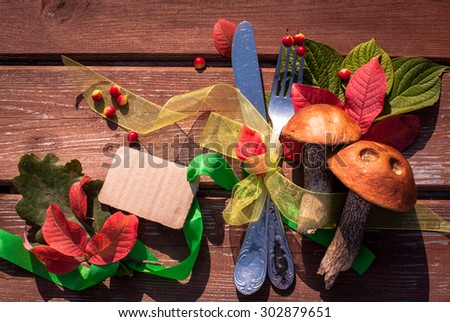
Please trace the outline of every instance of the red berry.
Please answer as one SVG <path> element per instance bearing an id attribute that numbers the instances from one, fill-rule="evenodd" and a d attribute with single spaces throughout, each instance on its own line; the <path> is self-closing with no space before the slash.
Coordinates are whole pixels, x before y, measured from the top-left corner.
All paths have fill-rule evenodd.
<path id="1" fill-rule="evenodd" d="M 110 95 L 114 97 L 116 97 L 120 95 L 121 93 L 121 87 L 118 85 L 115 84 L 110 87 Z"/>
<path id="2" fill-rule="evenodd" d="M 202 57 L 196 57 L 194 60 L 194 67 L 198 70 L 200 70 L 204 68 L 206 64 L 206 62 L 204 58 Z"/>
<path id="3" fill-rule="evenodd" d="M 108 106 L 104 108 L 103 113 L 106 117 L 110 118 L 114 116 L 115 116 L 116 112 L 116 110 L 114 106 Z"/>
<path id="4" fill-rule="evenodd" d="M 91 97 L 93 100 L 98 101 L 102 99 L 103 95 L 101 90 L 94 90 L 91 95 Z"/>
<path id="5" fill-rule="evenodd" d="M 120 94 L 117 98 L 117 103 L 121 106 L 123 106 L 127 104 L 128 102 L 128 98 L 126 94 Z"/>
<path id="6" fill-rule="evenodd" d="M 303 57 L 306 53 L 306 47 L 304 46 L 299 46 L 296 48 L 296 52 L 299 57 Z"/>
<path id="7" fill-rule="evenodd" d="M 134 132 L 135 131 L 130 131 L 127 138 L 130 143 L 133 143 L 137 141 L 138 139 L 138 133 Z"/>
<path id="8" fill-rule="evenodd" d="M 351 71 L 349 69 L 345 68 L 343 69 L 342 69 L 338 72 L 338 76 L 341 81 L 348 81 L 350 79 L 351 75 Z"/>
<path id="9" fill-rule="evenodd" d="M 294 41 L 295 45 L 299 45 L 299 46 L 304 44 L 305 40 L 305 36 L 301 33 L 298 33 L 294 35 Z"/>
<path id="10" fill-rule="evenodd" d="M 282 42 L 285 47 L 291 47 L 294 43 L 294 39 L 291 35 L 287 34 L 284 37 L 283 35 Z"/>

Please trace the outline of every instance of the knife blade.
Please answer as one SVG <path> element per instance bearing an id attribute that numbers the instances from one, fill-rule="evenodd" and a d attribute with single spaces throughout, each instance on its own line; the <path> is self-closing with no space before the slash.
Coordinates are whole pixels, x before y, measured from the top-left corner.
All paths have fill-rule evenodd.
<path id="1" fill-rule="evenodd" d="M 262 79 L 258 59 L 253 27 L 247 20 L 238 25 L 235 32 L 232 48 L 232 64 L 235 82 L 236 86 L 241 92 L 253 105 L 263 117 L 265 119 L 267 119 Z"/>
<path id="2" fill-rule="evenodd" d="M 234 281 L 236 288 L 241 294 L 248 295 L 252 294 L 261 288 L 266 278 L 267 273 L 268 253 L 267 247 L 268 243 L 268 235 L 267 230 L 268 224 L 267 215 L 266 202 L 262 213 L 258 220 L 249 224 L 247 231 L 236 262 L 234 273 Z M 241 92 L 253 105 L 266 120 L 267 117 L 262 81 L 257 54 L 253 28 L 247 20 L 238 25 L 235 32 L 232 48 L 232 64 L 236 86 Z"/>

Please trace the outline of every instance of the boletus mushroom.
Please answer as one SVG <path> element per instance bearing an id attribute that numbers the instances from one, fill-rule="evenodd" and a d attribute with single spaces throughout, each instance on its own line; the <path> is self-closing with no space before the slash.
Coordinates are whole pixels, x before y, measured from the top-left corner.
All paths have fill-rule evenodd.
<path id="1" fill-rule="evenodd" d="M 327 154 L 331 152 L 334 148 L 357 141 L 361 136 L 361 130 L 357 123 L 342 109 L 336 106 L 325 104 L 313 104 L 299 110 L 288 122 L 285 126 L 282 132 L 283 136 L 289 140 L 298 142 L 303 144 L 302 157 L 304 168 L 303 172 L 304 178 L 304 188 L 310 191 L 317 192 L 333 192 L 333 177 L 326 165 Z M 322 226 L 321 218 L 326 218 L 320 214 L 324 212 L 324 206 L 321 201 L 313 194 L 306 193 L 302 197 L 297 225 L 299 233 L 312 233 L 316 229 L 308 229 L 308 223 L 318 227 Z"/>
<path id="2" fill-rule="evenodd" d="M 324 275 L 325 288 L 330 289 L 340 272 L 350 269 L 359 249 L 363 236 L 366 220 L 372 204 L 396 212 L 405 212 L 413 209 L 417 199 L 417 192 L 412 170 L 408 162 L 399 151 L 387 145 L 370 141 L 361 140 L 346 147 L 328 159 L 328 165 L 334 174 L 349 190 L 336 233 L 321 262 L 318 274 Z"/>

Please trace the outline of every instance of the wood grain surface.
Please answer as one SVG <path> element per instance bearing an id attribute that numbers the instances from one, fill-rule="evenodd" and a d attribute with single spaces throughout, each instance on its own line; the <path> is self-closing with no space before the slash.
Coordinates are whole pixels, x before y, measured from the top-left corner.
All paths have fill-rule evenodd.
<path id="1" fill-rule="evenodd" d="M 12 58 L 20 60 L 41 59 L 59 60 L 59 53 L 70 53 L 96 60 L 111 59 L 137 60 L 167 60 L 190 62 L 194 55 L 201 54 L 207 58 L 220 59 L 213 45 L 212 31 L 217 19 L 225 19 L 237 24 L 245 19 L 253 23 L 259 53 L 264 60 L 275 58 L 280 38 L 288 28 L 292 33 L 300 31 L 312 39 L 328 44 L 344 55 L 357 45 L 374 37 L 391 56 L 421 56 L 437 59 L 448 59 L 450 45 L 445 36 L 450 28 L 448 17 L 450 5 L 447 1 L 385 1 L 260 1 L 257 6 L 253 1 L 170 1 L 142 0 L 126 2 L 117 0 L 107 1 L 78 0 L 74 1 L 60 0 L 43 0 L 38 1 L 3 1 L 0 40 L 0 58 L 7 60 Z"/>
<path id="2" fill-rule="evenodd" d="M 253 24 L 266 91 L 270 90 L 280 38 L 288 28 L 291 33 L 300 31 L 311 38 L 329 45 L 345 55 L 355 46 L 374 37 L 390 56 L 419 56 L 450 65 L 449 1 L 260 1 L 257 6 L 253 1 L 93 1 L 42 0 L 38 1 L 1 1 L 0 42 L 0 228 L 17 235 L 23 234 L 24 222 L 16 213 L 15 206 L 20 197 L 12 186 L 12 178 L 18 175 L 17 164 L 23 154 L 33 153 L 40 157 L 53 152 L 64 162 L 79 158 L 85 174 L 104 180 L 114 151 L 126 141 L 126 132 L 91 112 L 62 63 L 59 55 L 66 54 L 147 99 L 161 105 L 173 96 L 218 83 L 234 84 L 231 62 L 219 55 L 213 45 L 212 30 L 218 19 L 227 19 L 235 24 L 247 19 Z M 230 194 L 205 178 L 198 193 L 205 227 L 199 258 L 190 277 L 184 281 L 175 281 L 138 273 L 133 276 L 113 277 L 100 284 L 80 292 L 67 290 L 27 272 L 4 260 L 0 260 L 0 301 L 450 301 L 450 235 L 431 232 L 372 230 L 365 231 L 364 242 L 378 257 L 363 277 L 352 271 L 342 274 L 330 292 L 324 289 L 322 277 L 315 274 L 326 249 L 286 228 L 296 267 L 296 285 L 285 291 L 276 291 L 267 281 L 260 291 L 249 297 L 237 293 L 232 280 L 235 261 L 246 227 L 229 227 L 220 215 Z M 419 190 L 420 201 L 450 222 L 450 72 L 442 75 L 441 98 L 437 104 L 416 112 L 423 120 L 419 137 L 404 153 L 411 163 Z M 196 144 L 209 111 L 203 111 L 197 115 L 167 128 L 141 137 L 142 146 L 156 154 L 185 165 L 203 150 Z M 182 233 L 150 222 L 140 221 L 139 237 L 169 265 L 181 260 L 188 254 Z M 197 54 L 207 58 L 207 68 L 201 73 L 192 68 L 192 60 Z M 296 179 L 295 169 L 285 167 L 288 178 Z"/>

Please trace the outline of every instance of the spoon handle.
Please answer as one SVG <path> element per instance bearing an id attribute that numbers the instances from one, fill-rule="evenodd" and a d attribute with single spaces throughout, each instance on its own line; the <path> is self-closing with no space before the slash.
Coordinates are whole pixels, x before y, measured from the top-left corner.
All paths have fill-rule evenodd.
<path id="1" fill-rule="evenodd" d="M 286 289 L 293 283 L 295 275 L 293 261 L 289 246 L 287 241 L 279 211 L 273 201 L 268 197 L 267 213 L 268 221 L 268 275 L 272 284 L 279 289 Z"/>
<path id="2" fill-rule="evenodd" d="M 244 295 L 249 295 L 254 293 L 260 289 L 265 280 L 267 272 L 267 264 L 268 254 L 267 249 L 268 243 L 267 224 L 267 201 L 258 220 L 249 224 L 247 231 L 236 262 L 234 273 L 234 282 L 237 290 Z"/>

